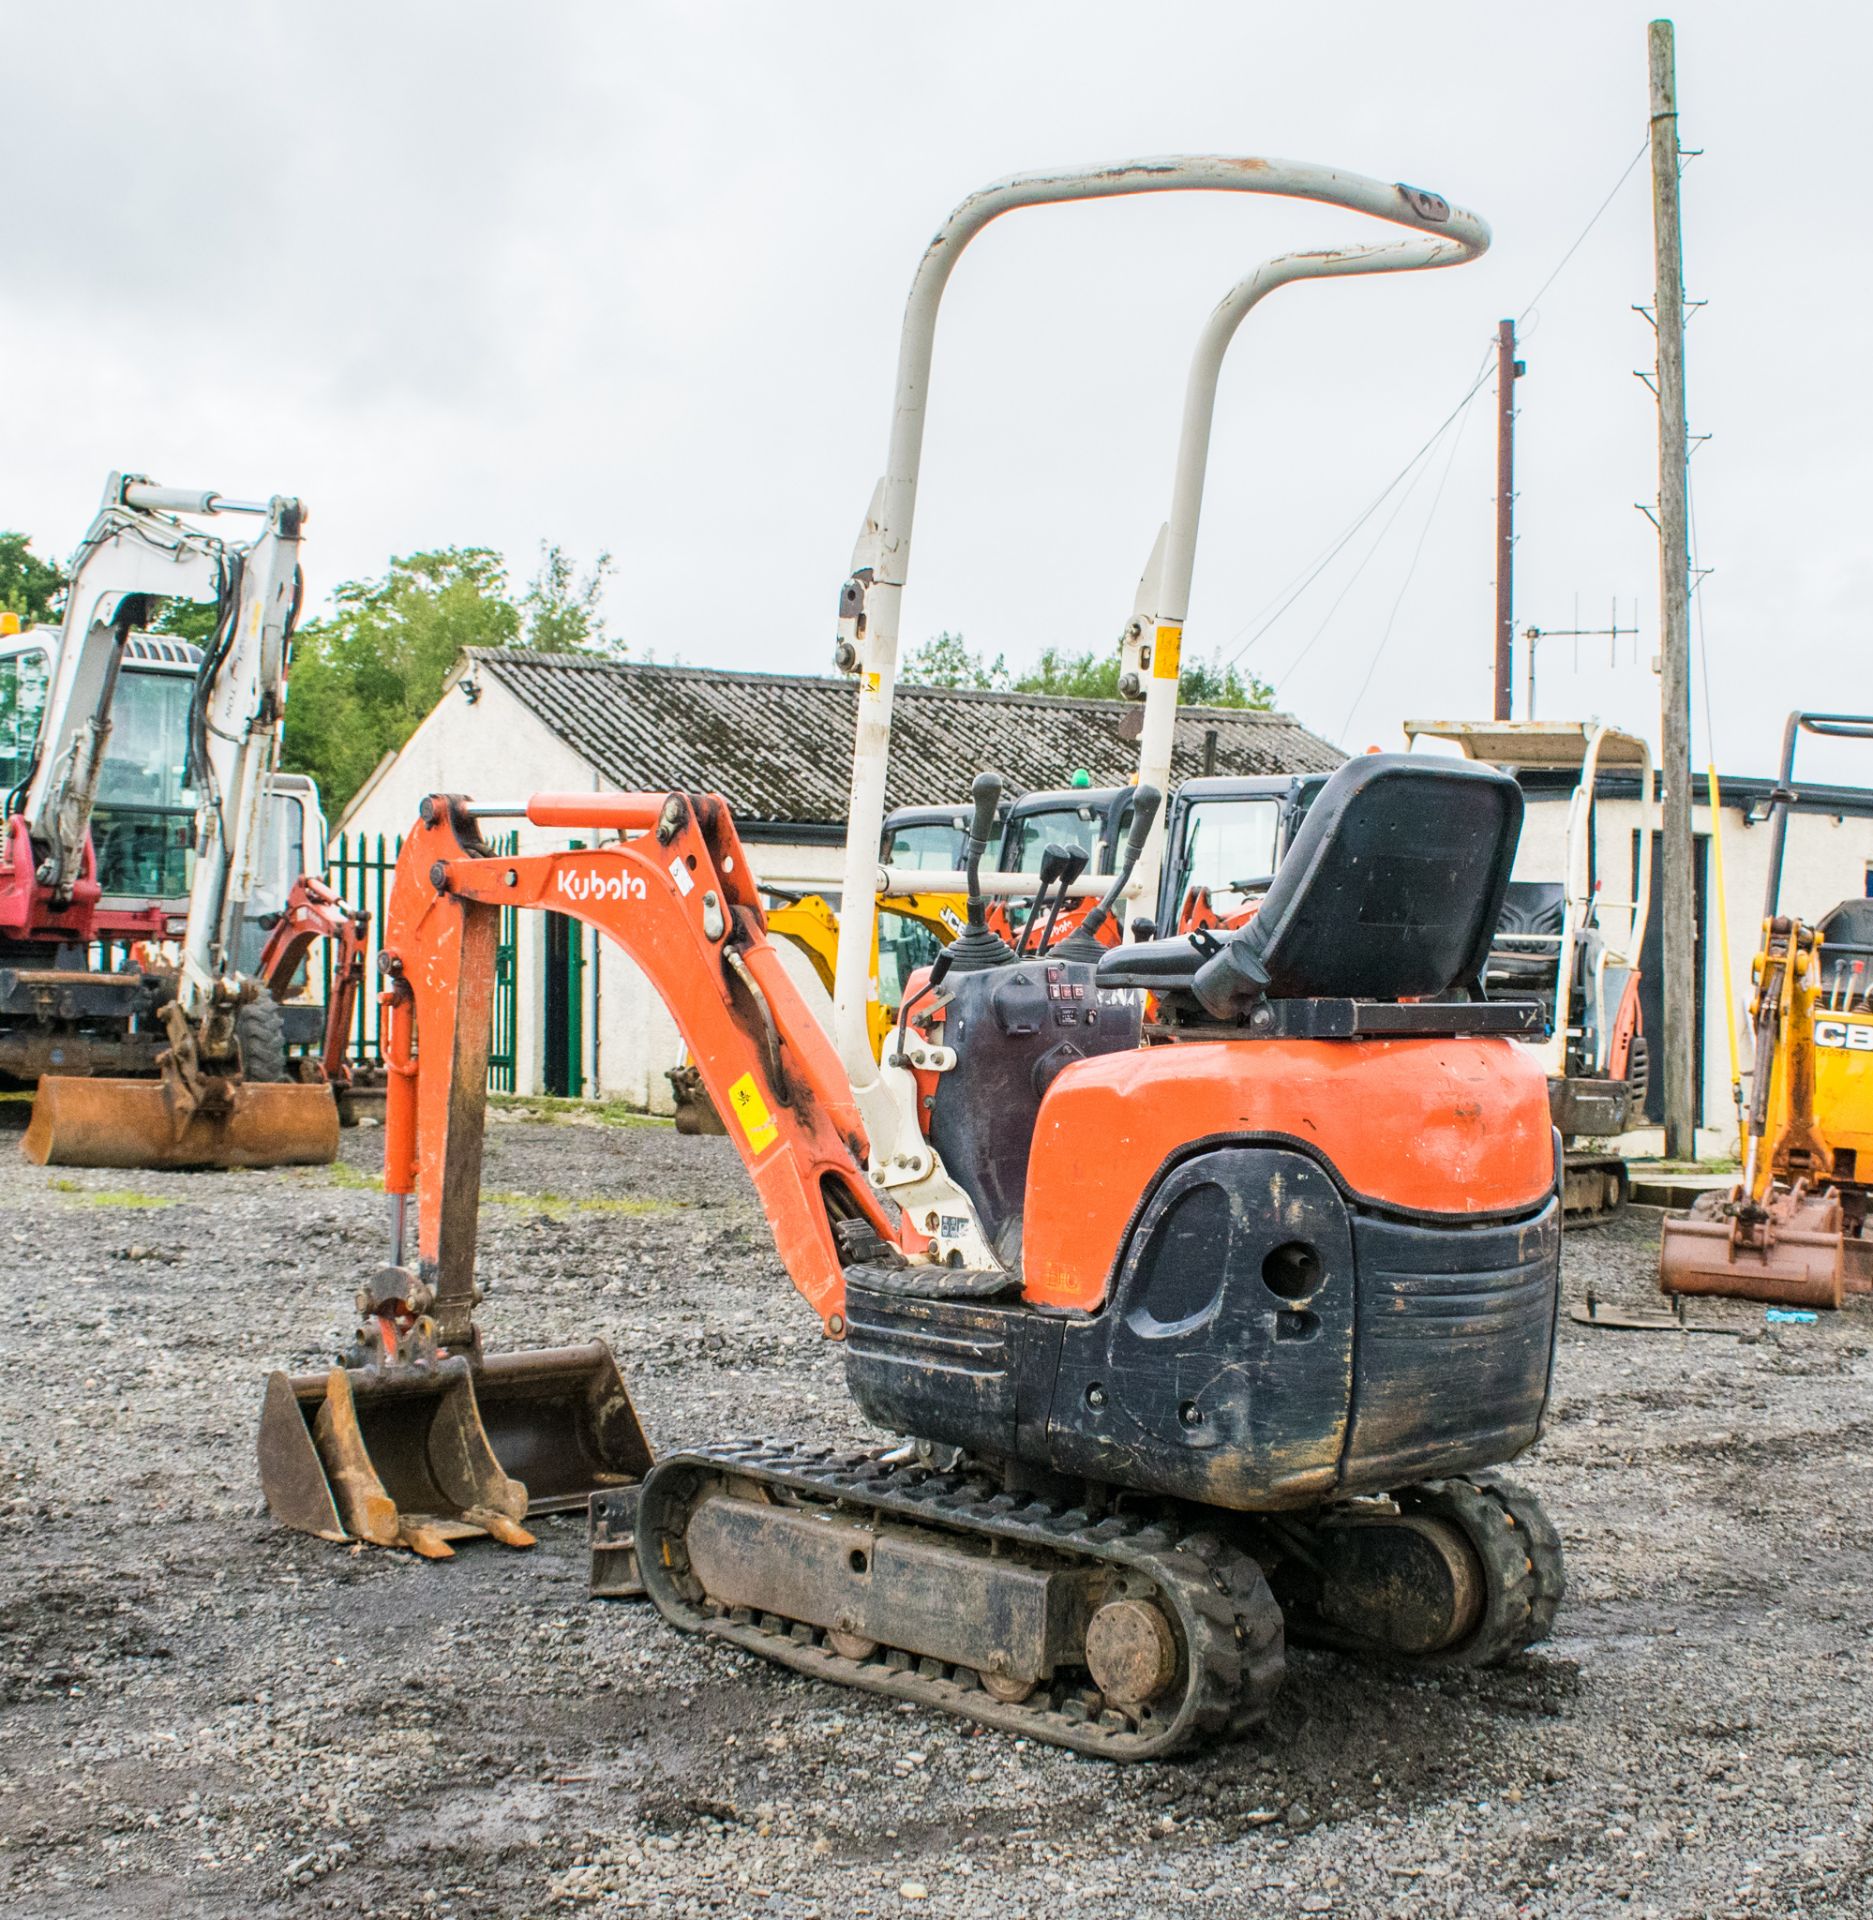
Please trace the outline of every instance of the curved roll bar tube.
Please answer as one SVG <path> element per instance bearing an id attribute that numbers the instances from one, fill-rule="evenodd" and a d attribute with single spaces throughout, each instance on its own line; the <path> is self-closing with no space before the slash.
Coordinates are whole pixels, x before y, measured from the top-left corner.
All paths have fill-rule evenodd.
<path id="1" fill-rule="evenodd" d="M 990 186 L 961 203 L 930 242 L 913 278 L 903 324 L 886 470 L 875 489 L 841 598 L 839 659 L 859 677 L 858 706 L 835 983 L 835 1039 L 869 1135 L 873 1176 L 885 1187 L 914 1186 L 929 1164 L 919 1149 L 910 1077 L 880 1064 L 871 1053 L 866 1015 L 877 862 L 896 672 L 902 591 L 907 577 L 936 319 L 944 287 L 965 245 L 993 220 L 1015 208 L 1168 191 L 1248 192 L 1336 205 L 1413 229 L 1421 239 L 1385 246 L 1286 256 L 1257 270 L 1211 316 L 1193 365 L 1173 499 L 1173 533 L 1163 541 L 1157 612 L 1180 628 L 1187 594 L 1217 369 L 1240 320 L 1263 294 L 1293 279 L 1458 264 L 1484 252 L 1491 236 L 1481 218 L 1423 190 L 1314 164 L 1250 157 L 1196 155 L 1018 175 Z M 1139 777 L 1156 783 L 1145 755 L 1160 752 L 1167 773 L 1176 679 L 1147 714 Z"/>

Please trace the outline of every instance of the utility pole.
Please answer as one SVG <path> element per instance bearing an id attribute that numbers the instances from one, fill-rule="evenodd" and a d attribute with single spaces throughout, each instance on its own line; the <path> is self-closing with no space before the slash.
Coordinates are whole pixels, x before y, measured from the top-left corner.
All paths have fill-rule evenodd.
<path id="1" fill-rule="evenodd" d="M 1525 372 L 1525 364 L 1515 358 L 1515 322 L 1505 318 L 1498 325 L 1497 537 L 1496 618 L 1494 653 L 1494 719 L 1501 721 L 1512 718 L 1513 564 L 1514 381 Z"/>
<path id="2" fill-rule="evenodd" d="M 1662 18 L 1649 25 L 1650 136 L 1656 261 L 1654 308 L 1658 421 L 1660 569 L 1662 841 L 1661 845 L 1663 1110 L 1667 1159 L 1694 1158 L 1694 1012 L 1696 953 L 1693 888 L 1693 837 L 1690 731 L 1689 582 L 1683 280 L 1679 183 L 1680 166 L 1673 23 Z"/>

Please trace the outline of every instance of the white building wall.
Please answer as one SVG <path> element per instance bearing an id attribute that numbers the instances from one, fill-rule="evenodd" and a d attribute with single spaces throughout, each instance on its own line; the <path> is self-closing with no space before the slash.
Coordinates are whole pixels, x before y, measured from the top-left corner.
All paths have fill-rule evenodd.
<path id="1" fill-rule="evenodd" d="M 587 761 L 489 675 L 472 704 L 455 683 L 402 749 L 357 796 L 339 824 L 340 831 L 395 839 L 407 833 L 426 794 L 459 791 L 481 801 L 522 800 L 540 791 L 596 791 L 605 786 Z M 679 1031 L 639 968 L 619 949 L 585 929 L 582 1020 L 584 1093 L 664 1114 L 672 1109 L 667 1073 L 684 1055 Z M 535 1094 L 545 1091 L 544 1022 L 547 923 L 542 913 L 523 913 L 517 929 L 516 1091 Z M 746 846 L 755 877 L 778 886 L 838 887 L 844 850 L 836 843 L 754 842 Z M 489 823 L 488 833 L 518 831 L 520 852 L 536 853 L 567 845 L 577 834 L 539 828 L 524 820 Z"/>

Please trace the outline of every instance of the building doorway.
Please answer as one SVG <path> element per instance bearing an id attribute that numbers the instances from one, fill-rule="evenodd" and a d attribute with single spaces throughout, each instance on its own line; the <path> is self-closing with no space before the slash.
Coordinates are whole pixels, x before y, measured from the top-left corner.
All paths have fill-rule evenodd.
<path id="1" fill-rule="evenodd" d="M 584 927 L 570 916 L 550 911 L 545 916 L 542 1084 L 547 1095 L 575 1099 L 583 1095 Z"/>

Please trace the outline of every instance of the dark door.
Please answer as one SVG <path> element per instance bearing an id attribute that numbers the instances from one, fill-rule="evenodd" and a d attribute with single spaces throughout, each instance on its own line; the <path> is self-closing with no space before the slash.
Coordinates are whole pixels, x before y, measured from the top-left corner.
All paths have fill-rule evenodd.
<path id="1" fill-rule="evenodd" d="M 579 922 L 561 913 L 546 913 L 543 1026 L 543 1089 L 550 1095 L 575 1099 L 583 1093 L 582 990 L 583 929 Z"/>
<path id="2" fill-rule="evenodd" d="M 1651 902 L 1641 948 L 1640 1016 L 1649 1058 L 1649 1074 L 1643 1114 L 1648 1123 L 1663 1124 L 1662 1041 L 1663 1026 L 1662 971 L 1662 932 L 1661 835 L 1654 834 Z M 1702 1125 L 1705 1022 L 1705 956 L 1708 950 L 1708 919 L 1706 897 L 1708 836 L 1700 834 L 1693 841 L 1693 866 L 1695 962 L 1693 988 L 1693 1031 L 1694 1114 Z M 1638 838 L 1632 835 L 1635 887 Z"/>

